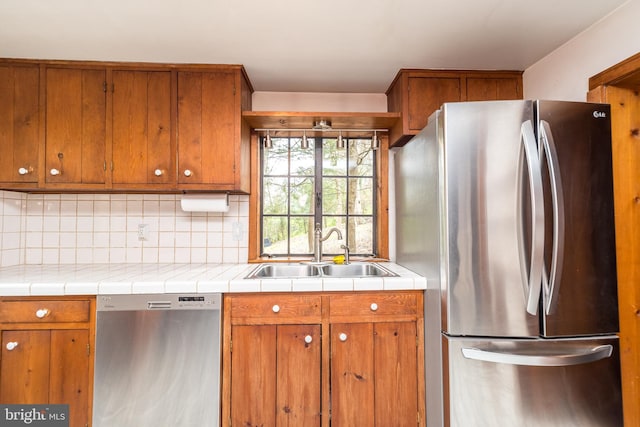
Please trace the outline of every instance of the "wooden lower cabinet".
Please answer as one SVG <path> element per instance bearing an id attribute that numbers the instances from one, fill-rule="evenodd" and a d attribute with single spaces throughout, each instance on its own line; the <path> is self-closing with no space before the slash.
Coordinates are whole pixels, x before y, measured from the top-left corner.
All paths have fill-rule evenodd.
<path id="1" fill-rule="evenodd" d="M 233 342 L 231 395 L 234 400 L 232 407 L 231 424 L 239 426 L 320 426 L 321 406 L 320 356 L 321 352 L 320 325 L 266 325 L 258 326 L 241 325 L 232 327 Z"/>
<path id="2" fill-rule="evenodd" d="M 419 424 L 417 362 L 418 358 L 415 322 L 383 322 L 371 323 L 336 324 L 331 325 L 331 390 L 332 426 L 415 426 Z"/>
<path id="3" fill-rule="evenodd" d="M 69 426 L 74 427 L 84 427 L 90 425 L 92 395 L 91 391 L 93 372 L 93 343 L 94 331 L 93 313 L 94 306 L 93 299 L 73 299 L 69 301 L 63 301 L 44 298 L 13 298 L 5 297 L 0 300 L 0 330 L 2 346 L 0 354 L 0 401 L 4 404 L 69 404 Z"/>
<path id="4" fill-rule="evenodd" d="M 225 297 L 225 350 L 223 382 L 223 426 L 257 427 L 262 426 L 323 426 L 365 427 L 410 426 L 424 426 L 424 352 L 422 334 L 422 292 L 392 292 L 381 292 L 229 295 Z"/>

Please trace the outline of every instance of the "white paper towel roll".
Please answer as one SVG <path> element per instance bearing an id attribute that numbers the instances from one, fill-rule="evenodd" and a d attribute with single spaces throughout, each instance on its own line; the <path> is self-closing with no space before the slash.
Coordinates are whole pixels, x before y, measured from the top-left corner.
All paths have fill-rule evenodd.
<path id="1" fill-rule="evenodd" d="M 181 199 L 181 207 L 183 211 L 188 212 L 227 212 L 229 209 L 228 198 L 228 194 L 184 194 Z"/>

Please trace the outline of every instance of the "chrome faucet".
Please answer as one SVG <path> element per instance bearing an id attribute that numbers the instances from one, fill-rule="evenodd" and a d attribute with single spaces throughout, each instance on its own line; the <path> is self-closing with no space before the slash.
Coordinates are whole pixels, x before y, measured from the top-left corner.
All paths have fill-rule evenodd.
<path id="1" fill-rule="evenodd" d="M 313 262 L 318 263 L 322 262 L 322 242 L 328 239 L 329 236 L 334 232 L 336 232 L 338 240 L 342 240 L 343 239 L 341 231 L 338 228 L 334 227 L 328 230 L 327 234 L 323 238 L 322 234 L 322 230 L 320 224 L 316 224 L 314 235 L 314 257 Z"/>

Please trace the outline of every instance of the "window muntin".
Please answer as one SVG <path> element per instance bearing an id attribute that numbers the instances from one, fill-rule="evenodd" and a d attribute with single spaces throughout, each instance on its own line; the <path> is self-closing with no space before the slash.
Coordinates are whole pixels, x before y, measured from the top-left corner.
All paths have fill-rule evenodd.
<path id="1" fill-rule="evenodd" d="M 334 226 L 342 231 L 344 240 L 339 241 L 333 236 L 323 243 L 323 252 L 328 255 L 342 253 L 340 246 L 347 241 L 353 255 L 372 255 L 376 246 L 376 230 L 375 153 L 371 148 L 371 139 L 344 138 L 346 148 L 337 149 L 335 138 L 308 138 L 309 149 L 301 149 L 301 138 L 287 137 L 271 137 L 273 147 L 267 150 L 261 147 L 262 217 L 261 254 L 275 256 L 308 256 L 313 254 L 313 236 L 314 224 L 321 223 L 324 232 Z"/>

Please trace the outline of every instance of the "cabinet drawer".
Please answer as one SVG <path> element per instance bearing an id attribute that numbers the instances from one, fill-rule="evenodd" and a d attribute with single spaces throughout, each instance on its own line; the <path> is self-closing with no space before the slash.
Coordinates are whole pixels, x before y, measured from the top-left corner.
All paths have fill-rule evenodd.
<path id="1" fill-rule="evenodd" d="M 71 300 L 67 301 L 55 300 L 33 300 L 31 301 L 4 301 L 0 302 L 0 323 L 49 323 L 72 322 L 88 322 L 90 318 L 90 302 L 87 300 Z"/>
<path id="2" fill-rule="evenodd" d="M 330 300 L 329 314 L 331 322 L 357 321 L 375 321 L 376 318 L 383 320 L 390 318 L 397 320 L 415 320 L 418 316 L 418 295 L 415 293 L 396 293 L 387 292 L 383 293 L 366 293 L 338 295 L 331 295 Z"/>
<path id="3" fill-rule="evenodd" d="M 321 296 L 317 295 L 245 295 L 230 297 L 231 320 L 232 324 L 273 324 L 286 322 L 289 323 L 321 323 Z"/>

